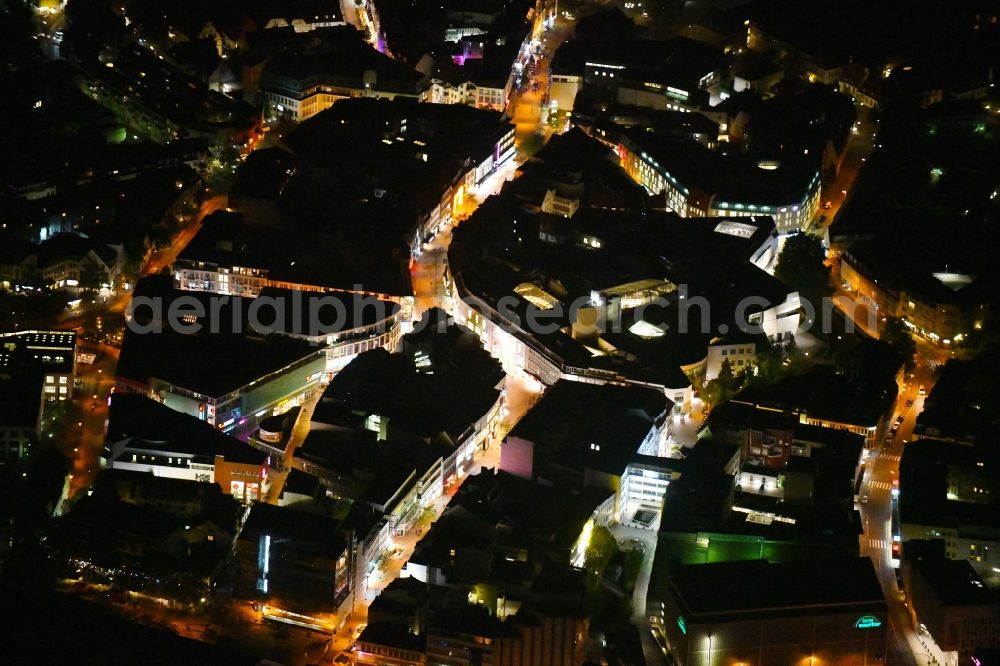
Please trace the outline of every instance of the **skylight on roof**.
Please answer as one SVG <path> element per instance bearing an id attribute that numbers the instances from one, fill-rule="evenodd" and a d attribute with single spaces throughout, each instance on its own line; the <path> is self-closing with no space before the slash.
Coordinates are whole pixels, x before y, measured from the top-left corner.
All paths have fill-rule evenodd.
<path id="1" fill-rule="evenodd" d="M 639 320 L 629 328 L 629 332 L 645 339 L 651 339 L 660 337 L 664 335 L 665 331 L 659 327 L 643 320 Z"/>
<path id="2" fill-rule="evenodd" d="M 746 522 L 764 525 L 771 525 L 774 519 L 774 514 L 763 512 L 752 511 L 747 514 Z"/>
<path id="3" fill-rule="evenodd" d="M 526 282 L 517 285 L 513 291 L 535 306 L 542 310 L 549 310 L 555 307 L 559 301 L 535 284 Z"/>
<path id="4" fill-rule="evenodd" d="M 972 283 L 973 279 L 971 275 L 957 273 L 939 272 L 932 275 L 945 286 L 955 291 L 957 291 Z"/>
<path id="5" fill-rule="evenodd" d="M 717 224 L 714 230 L 715 232 L 742 238 L 750 238 L 757 229 L 754 225 L 732 221 L 724 221 Z"/>

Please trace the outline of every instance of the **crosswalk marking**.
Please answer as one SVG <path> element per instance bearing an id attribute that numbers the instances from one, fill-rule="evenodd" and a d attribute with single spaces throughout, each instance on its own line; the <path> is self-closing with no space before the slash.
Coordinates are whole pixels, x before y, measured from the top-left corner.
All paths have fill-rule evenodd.
<path id="1" fill-rule="evenodd" d="M 874 550 L 884 550 L 886 547 L 886 539 L 879 539 L 869 538 L 868 540 L 870 548 Z"/>
<path id="2" fill-rule="evenodd" d="M 891 488 L 891 483 L 886 481 L 873 481 L 868 484 L 871 489 L 883 490 L 887 490 Z"/>
<path id="3" fill-rule="evenodd" d="M 897 462 L 901 461 L 901 456 L 898 454 L 893 454 L 883 453 L 879 455 L 879 459 Z"/>

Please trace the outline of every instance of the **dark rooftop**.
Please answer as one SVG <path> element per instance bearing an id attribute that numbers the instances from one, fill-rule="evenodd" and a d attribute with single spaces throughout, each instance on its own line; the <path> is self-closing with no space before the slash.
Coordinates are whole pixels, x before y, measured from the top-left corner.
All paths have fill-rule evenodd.
<path id="1" fill-rule="evenodd" d="M 181 323 L 184 328 L 197 326 L 199 330 L 188 332 L 161 320 L 160 331 L 156 331 L 149 314 L 143 307 L 136 308 L 134 319 L 154 329 L 146 333 L 127 325 L 117 370 L 118 377 L 147 386 L 155 379 L 212 397 L 221 397 L 290 366 L 316 359 L 323 350 L 308 342 L 279 334 L 264 335 L 242 325 L 242 317 L 232 317 L 232 308 L 239 304 L 237 300 L 227 299 L 220 309 L 203 308 L 203 313 L 209 316 L 190 323 Z M 169 312 L 169 304 L 182 295 L 190 298 L 207 299 L 211 295 L 194 292 L 167 292 L 160 316 Z M 261 318 L 267 317 L 267 308 L 261 308 Z M 193 309 L 188 305 L 181 311 L 188 312 Z M 140 294 L 144 287 L 137 285 L 136 290 Z"/>
<path id="2" fill-rule="evenodd" d="M 328 517 L 291 508 L 277 506 L 256 501 L 252 506 L 240 535 L 241 540 L 256 540 L 259 536 L 268 535 L 274 540 L 289 543 L 293 549 L 298 548 L 309 551 L 316 551 L 334 557 L 339 556 L 346 547 L 346 542 L 337 533 L 339 522 Z"/>
<path id="3" fill-rule="evenodd" d="M 632 386 L 599 385 L 561 379 L 546 391 L 541 398 L 508 434 L 508 438 L 520 438 L 534 443 L 535 471 L 537 475 L 547 475 L 546 466 L 568 467 L 582 473 L 587 467 L 615 475 L 622 474 L 652 428 L 662 424 L 672 404 L 661 391 Z"/>
<path id="4" fill-rule="evenodd" d="M 105 441 L 109 445 L 130 439 L 129 446 L 192 455 L 212 462 L 217 455 L 229 462 L 262 465 L 267 457 L 266 453 L 241 442 L 223 433 L 216 428 L 192 416 L 175 411 L 156 401 L 135 393 L 117 392 L 112 395 Z"/>
<path id="5" fill-rule="evenodd" d="M 983 496 L 976 496 L 960 483 L 953 483 L 956 478 L 981 485 L 985 489 L 994 487 L 1000 463 L 995 447 L 981 446 L 966 446 L 927 439 L 918 439 L 907 445 L 902 456 L 899 475 L 900 485 L 899 510 L 900 520 L 910 524 L 951 526 L 962 532 L 966 530 L 976 531 L 977 527 L 1000 528 L 1000 511 L 998 507 L 998 494 L 993 492 Z M 958 495 L 957 499 L 949 499 L 949 486 L 953 486 Z"/>
<path id="6" fill-rule="evenodd" d="M 819 157 L 811 159 L 807 156 L 783 156 L 777 169 L 764 169 L 759 166 L 763 157 L 711 150 L 691 139 L 679 140 L 638 128 L 626 132 L 627 142 L 638 147 L 639 151 L 647 154 L 686 188 L 696 188 L 714 198 L 713 205 L 717 206 L 721 203 L 775 207 L 802 204 L 819 172 Z"/>
<path id="7" fill-rule="evenodd" d="M 753 560 L 695 565 L 679 565 L 672 572 L 674 587 L 682 605 L 697 622 L 735 621 L 749 617 L 755 619 L 771 616 L 840 613 L 885 612 L 887 604 L 870 558 L 845 558 L 837 561 L 806 561 L 771 563 L 764 560 Z"/>
<path id="8" fill-rule="evenodd" d="M 761 297 L 774 306 L 787 300 L 789 289 L 750 261 L 774 241 L 774 222 L 767 216 L 739 219 L 739 229 L 747 234 L 728 233 L 727 218 L 682 219 L 671 213 L 648 211 L 627 212 L 582 208 L 570 219 L 530 212 L 503 196 L 490 198 L 454 232 L 449 251 L 450 266 L 462 297 L 467 291 L 499 311 L 513 313 L 515 323 L 542 321 L 550 330 L 533 332 L 533 341 L 569 367 L 614 374 L 629 380 L 678 389 L 690 383 L 680 368 L 704 359 L 711 333 L 685 329 L 679 289 L 683 284 L 687 298 L 702 295 L 711 301 L 709 330 L 714 331 L 723 323 L 732 330 L 737 301 L 748 296 Z M 607 325 L 601 336 L 610 352 L 604 352 L 595 341 L 570 336 L 572 304 L 601 295 L 610 303 L 619 296 L 633 291 L 647 294 L 654 307 L 626 306 L 615 326 Z"/>
<path id="9" fill-rule="evenodd" d="M 904 546 L 905 567 L 920 576 L 930 586 L 931 590 L 945 607 L 997 604 L 1000 600 L 996 593 L 985 586 L 982 580 L 967 560 L 952 560 L 945 556 L 943 540 L 929 541 L 907 541 Z"/>
<path id="10" fill-rule="evenodd" d="M 452 364 L 447 374 L 428 374 L 420 371 L 411 357 L 391 354 L 382 348 L 361 354 L 336 375 L 325 391 L 313 420 L 322 422 L 324 411 L 341 406 L 353 413 L 376 414 L 388 421 L 389 439 L 396 432 L 433 438 L 444 432 L 454 445 L 464 439 L 463 434 L 494 405 L 501 395 L 488 381 L 490 377 L 471 373 L 469 368 Z M 490 375 L 497 377 L 495 370 Z"/>
<path id="11" fill-rule="evenodd" d="M 294 94 L 319 83 L 328 85 L 364 89 L 370 71 L 376 76 L 372 86 L 377 91 L 416 95 L 428 86 L 424 75 L 385 54 L 381 53 L 364 41 L 363 34 L 350 26 L 329 28 L 322 30 L 320 40 L 311 49 L 282 52 L 271 59 L 265 67 L 261 82 L 262 88 L 281 92 L 286 89 L 288 94 Z"/>
<path id="12" fill-rule="evenodd" d="M 359 290 L 396 297 L 413 294 L 406 262 L 408 255 L 407 245 L 416 223 L 415 218 L 380 202 L 337 201 L 339 216 L 331 221 L 328 209 L 322 225 L 301 221 L 309 215 L 295 216 L 303 197 L 315 197 L 318 202 L 320 194 L 291 185 L 287 188 L 296 192 L 289 203 L 292 216 L 299 224 L 291 228 L 251 227 L 237 213 L 218 211 L 205 218 L 198 233 L 179 255 L 178 263 L 201 262 L 231 268 L 235 266 L 263 269 L 272 279 L 333 289 Z"/>
<path id="13" fill-rule="evenodd" d="M 1000 422 L 1000 364 L 986 356 L 971 360 L 950 359 L 942 370 L 929 395 L 925 398 L 922 411 L 918 416 L 914 432 L 916 436 L 955 440 L 965 442 L 987 441 L 993 437 Z"/>
<path id="14" fill-rule="evenodd" d="M 35 429 L 38 422 L 43 394 L 44 378 L 46 374 L 68 374 L 73 372 L 76 360 L 76 333 L 72 331 L 24 331 L 22 332 L 0 333 L 0 424 Z"/>
<path id="15" fill-rule="evenodd" d="M 840 371 L 830 366 L 817 365 L 801 375 L 789 377 L 771 386 L 753 385 L 738 394 L 733 401 L 792 411 L 806 411 L 810 417 L 864 426 L 875 426 L 895 401 L 898 391 L 895 379 L 896 370 L 872 368 L 867 374 L 855 375 Z"/>

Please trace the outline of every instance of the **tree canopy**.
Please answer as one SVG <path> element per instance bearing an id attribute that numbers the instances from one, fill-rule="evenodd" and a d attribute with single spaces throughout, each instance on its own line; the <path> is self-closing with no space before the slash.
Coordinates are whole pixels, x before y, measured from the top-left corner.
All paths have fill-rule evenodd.
<path id="1" fill-rule="evenodd" d="M 880 339 L 887 343 L 904 358 L 905 364 L 907 369 L 913 368 L 914 362 L 914 356 L 916 352 L 916 344 L 905 324 L 899 317 L 889 317 L 883 326 L 880 335 Z"/>
<path id="2" fill-rule="evenodd" d="M 786 240 L 779 256 L 775 269 L 775 276 L 787 285 L 796 289 L 802 297 L 812 302 L 817 307 L 820 300 L 831 292 L 829 284 L 830 268 L 825 265 L 825 252 L 819 238 L 802 233 L 798 233 L 791 236 Z"/>

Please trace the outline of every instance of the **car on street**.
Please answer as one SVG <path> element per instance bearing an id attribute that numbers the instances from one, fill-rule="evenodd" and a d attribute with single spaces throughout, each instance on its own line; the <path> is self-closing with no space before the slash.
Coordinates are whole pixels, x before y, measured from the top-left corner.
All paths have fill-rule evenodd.
<path id="1" fill-rule="evenodd" d="M 906 407 L 912 407 L 912 406 L 914 402 L 912 398 L 909 398 L 906 402 Z"/>
<path id="2" fill-rule="evenodd" d="M 869 501 L 869 496 L 868 494 L 864 494 L 861 499 L 861 504 L 863 505 L 867 505 Z"/>
<path id="3" fill-rule="evenodd" d="M 904 417 L 903 415 L 899 415 L 896 420 L 897 425 L 898 424 L 902 424 L 903 420 L 904 422 Z"/>
<path id="4" fill-rule="evenodd" d="M 922 396 L 926 396 L 926 389 L 924 385 L 920 385 L 918 390 L 918 394 Z"/>

